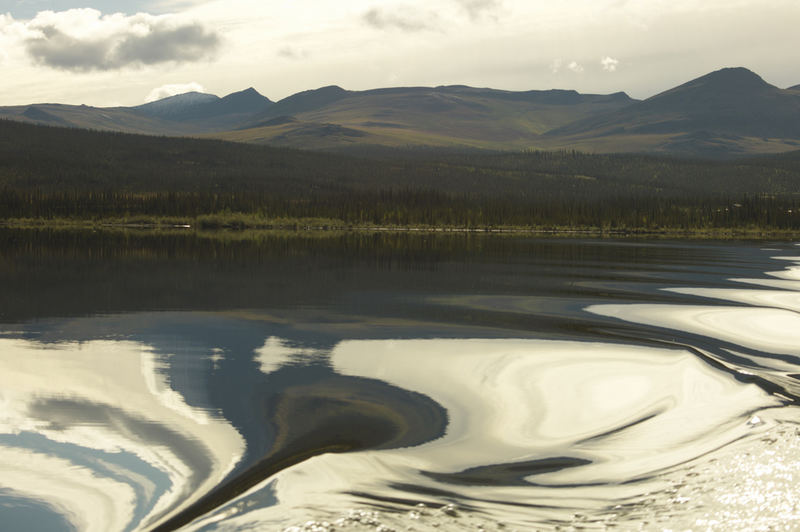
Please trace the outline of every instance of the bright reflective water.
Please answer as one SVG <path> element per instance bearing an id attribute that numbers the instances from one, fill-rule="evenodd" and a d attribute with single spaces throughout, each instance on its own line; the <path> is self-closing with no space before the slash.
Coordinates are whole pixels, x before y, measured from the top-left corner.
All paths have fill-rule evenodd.
<path id="1" fill-rule="evenodd" d="M 21 231 L 3 230 L 0 241 L 0 530 L 439 530 L 634 529 L 791 530 L 800 528 L 800 409 L 800 248 L 792 243 L 601 240 L 422 234 L 268 235 L 250 239 L 206 238 L 192 234 Z"/>

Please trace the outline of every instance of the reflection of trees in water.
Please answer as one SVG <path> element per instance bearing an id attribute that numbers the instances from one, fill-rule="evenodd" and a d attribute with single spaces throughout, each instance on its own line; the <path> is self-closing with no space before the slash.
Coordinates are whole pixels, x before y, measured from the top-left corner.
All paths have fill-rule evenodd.
<path id="1" fill-rule="evenodd" d="M 0 286 L 0 321 L 14 321 L 35 317 L 81 315 L 93 313 L 161 309 L 219 309 L 313 306 L 339 304 L 346 294 L 362 291 L 422 290 L 461 292 L 486 281 L 486 268 L 495 276 L 493 264 L 526 264 L 535 261 L 542 264 L 571 264 L 577 261 L 675 261 L 675 250 L 655 248 L 645 250 L 632 246 L 589 246 L 579 241 L 468 234 L 348 233 L 315 235 L 264 233 L 252 238 L 237 238 L 238 234 L 209 236 L 193 233 L 115 231 L 0 230 Z"/>

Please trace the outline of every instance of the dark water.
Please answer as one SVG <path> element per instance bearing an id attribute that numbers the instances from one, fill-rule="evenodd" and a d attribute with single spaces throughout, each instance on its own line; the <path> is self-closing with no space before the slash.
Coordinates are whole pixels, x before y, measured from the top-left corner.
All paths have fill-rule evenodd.
<path id="1" fill-rule="evenodd" d="M 531 238 L 479 235 L 427 235 L 263 236 L 253 239 L 211 239 L 189 234 L 3 231 L 0 241 L 0 530 L 382 530 L 691 529 L 732 530 L 790 530 L 800 528 L 800 459 L 797 399 L 800 395 L 800 248 L 788 242 L 694 242 Z"/>

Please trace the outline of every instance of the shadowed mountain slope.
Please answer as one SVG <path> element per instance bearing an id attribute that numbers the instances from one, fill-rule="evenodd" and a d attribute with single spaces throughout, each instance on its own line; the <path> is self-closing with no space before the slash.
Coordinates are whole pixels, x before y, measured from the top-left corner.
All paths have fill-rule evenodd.
<path id="1" fill-rule="evenodd" d="M 780 89 L 767 83 L 755 73 L 743 68 L 727 68 L 706 75 L 615 112 L 591 117 L 551 130 L 546 134 L 561 143 L 581 142 L 591 139 L 598 143 L 614 143 L 613 138 L 638 137 L 634 139 L 656 151 L 669 151 L 681 153 L 694 150 L 698 154 L 713 155 L 715 150 L 721 153 L 782 150 L 752 149 L 753 145 L 759 143 L 768 144 L 771 140 L 777 145 L 798 146 L 791 141 L 800 140 L 800 95 L 793 91 Z"/>
<path id="2" fill-rule="evenodd" d="M 260 94 L 252 87 L 242 91 L 233 93 L 221 98 L 214 95 L 192 92 L 174 96 L 132 108 L 136 111 L 148 115 L 178 121 L 200 122 L 206 120 L 223 118 L 224 122 L 234 124 L 247 119 L 271 106 L 273 102 Z"/>
<path id="3" fill-rule="evenodd" d="M 796 95 L 769 84 L 752 72 L 743 68 L 730 68 L 714 72 L 647 99 L 619 112 L 593 117 L 550 131 L 549 135 L 585 133 L 596 135 L 622 132 L 648 134 L 702 131 L 732 135 L 775 137 L 800 137 L 800 99 Z"/>

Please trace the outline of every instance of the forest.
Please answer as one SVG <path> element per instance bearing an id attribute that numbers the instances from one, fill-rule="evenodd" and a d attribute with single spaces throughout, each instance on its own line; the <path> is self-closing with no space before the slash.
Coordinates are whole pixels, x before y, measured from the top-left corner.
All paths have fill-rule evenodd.
<path id="1" fill-rule="evenodd" d="M 268 226 L 270 220 L 317 219 L 333 225 L 366 226 L 597 228 L 611 230 L 714 229 L 800 230 L 800 152 L 728 161 L 687 160 L 655 155 L 602 155 L 565 151 L 551 152 L 531 151 L 503 152 L 453 149 L 360 147 L 344 152 L 322 152 L 225 142 L 216 140 L 146 136 L 40 126 L 0 120 L 0 220 L 92 220 L 171 219 L 211 226 Z"/>

